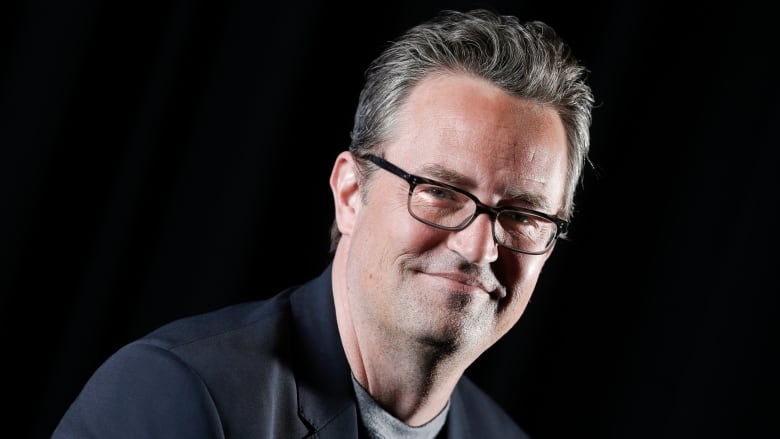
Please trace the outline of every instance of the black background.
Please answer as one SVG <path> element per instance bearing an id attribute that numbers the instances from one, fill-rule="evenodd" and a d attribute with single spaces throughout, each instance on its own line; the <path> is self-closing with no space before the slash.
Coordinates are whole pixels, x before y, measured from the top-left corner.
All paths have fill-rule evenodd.
<path id="1" fill-rule="evenodd" d="M 778 43 L 776 14 L 752 1 L 718 3 L 505 1 L 485 2 L 402 1 L 340 5 L 322 1 L 260 2 L 246 0 L 130 2 L 41 0 L 5 5 L 2 10 L 0 92 L 0 182 L 4 388 L 12 417 L 6 423 L 20 426 L 21 436 L 47 437 L 96 366 L 122 345 L 171 320 L 237 302 L 261 298 L 319 273 L 328 261 L 328 230 L 334 213 L 327 181 L 335 154 L 345 149 L 364 69 L 391 38 L 442 8 L 485 7 L 553 24 L 588 68 L 597 103 L 592 130 L 592 161 L 578 196 L 571 241 L 557 245 L 522 321 L 467 372 L 535 438 L 731 438 L 778 437 L 778 285 L 776 281 L 778 190 Z"/>

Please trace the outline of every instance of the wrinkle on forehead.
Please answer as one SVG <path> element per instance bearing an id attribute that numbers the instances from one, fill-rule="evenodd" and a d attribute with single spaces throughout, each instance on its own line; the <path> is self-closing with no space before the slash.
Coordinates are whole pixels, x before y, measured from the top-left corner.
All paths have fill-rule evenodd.
<path id="1" fill-rule="evenodd" d="M 548 212 L 563 203 L 563 195 L 558 199 L 558 192 L 563 190 L 560 178 L 565 180 L 566 160 L 565 133 L 560 116 L 554 108 L 535 102 L 510 96 L 504 91 L 478 78 L 455 75 L 442 75 L 427 78 L 416 87 L 400 114 L 394 143 L 402 148 L 408 159 L 397 164 L 411 167 L 407 171 L 443 182 L 486 197 L 485 204 L 518 203 L 528 207 Z"/>

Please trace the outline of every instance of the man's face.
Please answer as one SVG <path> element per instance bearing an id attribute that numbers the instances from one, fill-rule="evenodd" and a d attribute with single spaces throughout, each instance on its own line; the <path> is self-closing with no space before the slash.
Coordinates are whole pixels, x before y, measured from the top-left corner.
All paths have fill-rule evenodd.
<path id="1" fill-rule="evenodd" d="M 516 323 L 526 306 L 550 251 L 543 255 L 517 254 L 494 243 L 489 215 L 479 215 L 466 229 L 455 232 L 437 229 L 415 220 L 407 211 L 408 182 L 388 172 L 377 168 L 370 183 L 365 204 L 358 203 L 352 228 L 342 239 L 348 239 L 347 289 L 348 299 L 355 315 L 388 341 L 444 347 L 475 358 L 502 336 Z M 413 90 L 394 127 L 391 139 L 384 147 L 384 158 L 410 173 L 451 184 L 472 193 L 487 205 L 524 207 L 555 215 L 561 208 L 566 180 L 567 154 L 565 131 L 555 110 L 513 97 L 481 80 L 463 75 L 438 75 L 427 78 Z"/>

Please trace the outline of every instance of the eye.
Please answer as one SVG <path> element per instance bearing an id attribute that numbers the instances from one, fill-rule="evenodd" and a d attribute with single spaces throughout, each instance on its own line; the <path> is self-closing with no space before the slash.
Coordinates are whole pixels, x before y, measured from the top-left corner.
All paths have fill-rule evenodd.
<path id="1" fill-rule="evenodd" d="M 444 188 L 433 186 L 431 186 L 426 189 L 426 192 L 430 194 L 430 196 L 437 198 L 448 200 L 456 200 L 455 193 L 452 191 Z"/>
<path id="2" fill-rule="evenodd" d="M 530 215 L 524 212 L 520 211 L 502 211 L 501 216 L 502 220 L 506 222 L 510 222 L 517 225 L 528 224 L 532 223 L 534 218 Z"/>
<path id="3" fill-rule="evenodd" d="M 439 186 L 427 184 L 422 184 L 417 187 L 415 192 L 416 192 L 427 201 L 439 203 L 462 203 L 464 200 L 464 196 L 450 189 Z"/>

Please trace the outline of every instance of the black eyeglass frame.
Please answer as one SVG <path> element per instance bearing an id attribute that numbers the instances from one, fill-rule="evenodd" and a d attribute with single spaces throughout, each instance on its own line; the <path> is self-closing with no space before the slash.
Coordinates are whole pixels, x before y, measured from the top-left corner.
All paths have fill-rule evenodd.
<path id="1" fill-rule="evenodd" d="M 409 195 L 407 203 L 407 210 L 412 217 L 425 224 L 442 230 L 457 231 L 465 229 L 483 212 L 491 218 L 491 229 L 495 243 L 514 252 L 535 255 L 544 254 L 560 236 L 567 232 L 570 222 L 535 210 L 511 206 L 492 207 L 483 203 L 474 195 L 462 189 L 452 185 L 409 173 L 381 157 L 371 154 L 363 154 L 359 156 L 373 163 L 379 167 L 405 180 L 409 185 Z M 457 226 L 451 227 L 444 226 L 430 222 L 419 217 L 414 214 L 409 204 L 415 187 L 422 183 L 443 187 L 461 194 L 474 201 L 476 207 L 475 211 L 469 219 Z M 519 212 L 531 214 L 550 221 L 556 225 L 556 231 L 543 250 L 536 252 L 523 251 L 503 244 L 496 238 L 495 225 L 498 215 L 505 211 Z"/>

